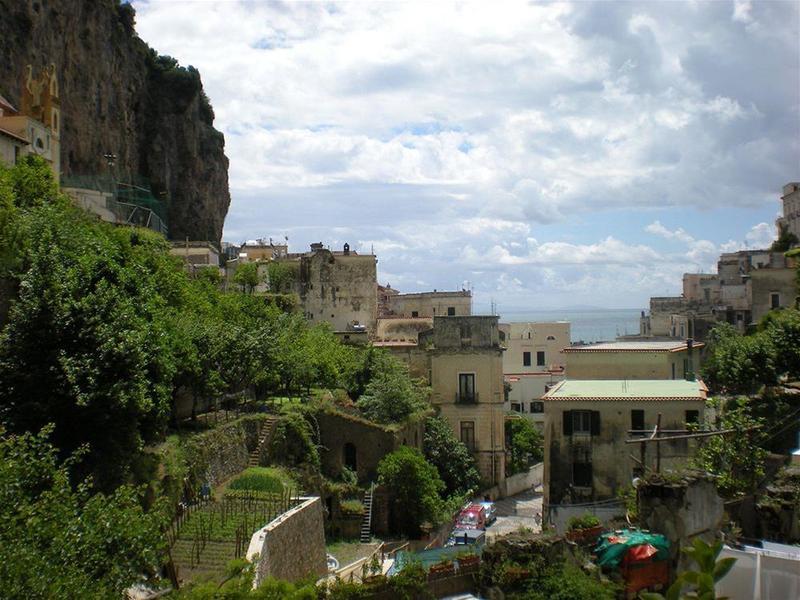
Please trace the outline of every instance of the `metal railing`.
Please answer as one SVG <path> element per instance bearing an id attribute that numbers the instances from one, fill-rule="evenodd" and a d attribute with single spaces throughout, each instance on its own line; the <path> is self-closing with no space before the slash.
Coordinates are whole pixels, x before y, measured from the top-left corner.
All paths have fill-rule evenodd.
<path id="1" fill-rule="evenodd" d="M 476 392 L 469 393 L 465 393 L 455 392 L 455 404 L 475 404 L 479 402 L 479 394 Z"/>

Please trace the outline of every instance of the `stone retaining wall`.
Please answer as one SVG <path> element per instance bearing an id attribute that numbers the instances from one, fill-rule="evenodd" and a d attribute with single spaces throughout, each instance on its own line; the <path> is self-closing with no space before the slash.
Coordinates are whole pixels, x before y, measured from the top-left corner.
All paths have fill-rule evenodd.
<path id="1" fill-rule="evenodd" d="M 327 573 L 327 565 L 322 503 L 319 497 L 301 498 L 302 503 L 279 516 L 253 535 L 247 554 L 248 561 L 253 559 L 257 553 L 259 557 L 256 572 L 255 586 L 258 587 L 262 581 L 269 577 L 295 582 L 313 575 L 320 577 Z"/>

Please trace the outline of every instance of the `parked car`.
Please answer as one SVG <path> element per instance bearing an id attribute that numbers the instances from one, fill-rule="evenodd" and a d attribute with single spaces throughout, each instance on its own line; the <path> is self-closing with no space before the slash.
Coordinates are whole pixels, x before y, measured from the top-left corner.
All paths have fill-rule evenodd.
<path id="1" fill-rule="evenodd" d="M 456 529 L 476 529 L 483 530 L 486 528 L 487 522 L 486 509 L 480 504 L 475 503 L 462 510 L 456 521 Z"/>
<path id="2" fill-rule="evenodd" d="M 485 533 L 483 530 L 475 529 L 455 529 L 451 534 L 445 546 L 467 545 L 476 544 L 483 544 L 485 541 Z"/>
<path id="3" fill-rule="evenodd" d="M 481 501 L 479 504 L 483 506 L 486 512 L 486 526 L 490 525 L 496 521 L 497 515 L 497 510 L 495 505 L 493 502 L 486 500 L 488 501 Z"/>

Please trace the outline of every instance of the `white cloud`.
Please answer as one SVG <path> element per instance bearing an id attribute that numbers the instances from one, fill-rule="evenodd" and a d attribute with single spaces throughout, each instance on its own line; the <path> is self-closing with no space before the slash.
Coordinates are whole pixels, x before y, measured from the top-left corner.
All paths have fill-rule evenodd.
<path id="1" fill-rule="evenodd" d="M 686 270 L 710 268 L 722 247 L 763 244 L 769 233 L 760 225 L 739 243 L 740 231 L 721 220 L 698 237 L 681 228 L 670 230 L 648 215 L 646 232 L 682 248 L 662 253 L 645 238 L 635 217 L 656 208 L 670 211 L 688 228 L 696 211 L 767 207 L 800 163 L 799 115 L 798 8 L 796 4 L 735 2 L 732 8 L 714 3 L 551 3 L 347 2 L 339 3 L 179 2 L 153 0 L 137 3 L 137 31 L 157 50 L 199 68 L 216 113 L 216 125 L 225 133 L 233 198 L 225 235 L 235 239 L 261 236 L 263 231 L 290 231 L 293 240 L 345 238 L 375 245 L 381 264 L 400 285 L 444 287 L 437 279 L 474 278 L 477 290 L 494 291 L 501 270 L 509 275 L 503 283 L 519 281 L 529 296 L 560 289 L 564 299 L 605 289 L 605 302 L 614 305 L 613 290 L 635 289 L 641 303 L 650 293 L 663 293 L 668 280 Z M 578 230 L 579 225 L 608 219 L 618 214 L 619 229 Z M 336 224 L 348 227 L 348 233 L 331 233 Z M 470 273 L 453 274 L 455 261 L 463 268 Z M 657 260 L 657 275 L 644 265 Z M 760 214 L 751 222 L 766 221 L 770 215 Z M 489 258 L 497 264 L 480 267 Z"/>

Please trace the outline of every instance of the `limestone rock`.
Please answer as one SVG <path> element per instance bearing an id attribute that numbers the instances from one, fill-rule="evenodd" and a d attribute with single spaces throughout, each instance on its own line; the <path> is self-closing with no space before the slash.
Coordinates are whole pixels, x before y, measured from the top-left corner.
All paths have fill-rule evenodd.
<path id="1" fill-rule="evenodd" d="M 142 176 L 149 180 L 156 198 L 168 197 L 170 237 L 219 241 L 230 200 L 223 135 L 213 127 L 213 113 L 196 69 L 178 67 L 174 62 L 161 58 L 138 37 L 134 29 L 134 11 L 129 5 L 113 0 L 0 0 L 0 94 L 19 106 L 23 75 L 29 63 L 37 70 L 54 63 L 60 86 L 62 126 L 61 133 L 62 175 L 92 175 L 108 173 L 104 153 L 116 153 L 116 175 L 120 181 Z"/>

